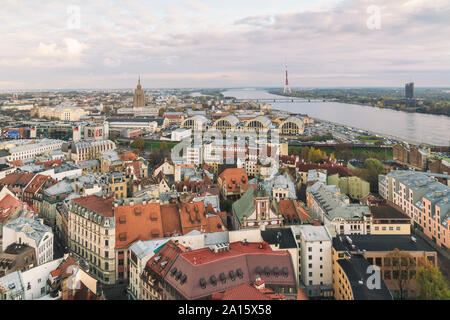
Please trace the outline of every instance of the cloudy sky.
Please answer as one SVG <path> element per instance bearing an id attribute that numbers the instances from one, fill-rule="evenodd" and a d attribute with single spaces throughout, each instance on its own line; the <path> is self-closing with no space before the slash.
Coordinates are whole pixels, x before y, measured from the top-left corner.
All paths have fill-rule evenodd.
<path id="1" fill-rule="evenodd" d="M 288 64 L 291 87 L 373 86 L 401 86 L 408 81 L 415 81 L 416 86 L 450 86 L 450 0 L 185 0 L 113 0 L 78 1 L 0 0 L 0 89 L 97 88 L 133 88 L 140 73 L 144 88 L 173 87 L 205 87 L 278 86 L 282 85 L 284 63 Z"/>

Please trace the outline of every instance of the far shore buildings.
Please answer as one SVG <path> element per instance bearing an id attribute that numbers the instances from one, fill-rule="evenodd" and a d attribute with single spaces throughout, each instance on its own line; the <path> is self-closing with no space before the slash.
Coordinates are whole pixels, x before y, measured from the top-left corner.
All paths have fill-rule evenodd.
<path id="1" fill-rule="evenodd" d="M 421 170 L 425 170 L 428 168 L 428 164 L 430 156 L 430 149 L 424 149 L 417 146 L 412 145 L 408 146 L 405 146 L 401 144 L 398 144 L 393 147 L 393 160 L 398 162 L 402 164 L 408 165 L 417 169 Z"/>

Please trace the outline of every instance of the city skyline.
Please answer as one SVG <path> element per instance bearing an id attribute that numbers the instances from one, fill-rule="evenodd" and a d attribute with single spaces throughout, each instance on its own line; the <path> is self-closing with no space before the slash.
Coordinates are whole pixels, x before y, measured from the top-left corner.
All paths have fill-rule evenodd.
<path id="1" fill-rule="evenodd" d="M 289 68 L 289 82 L 292 87 L 399 87 L 408 82 L 415 82 L 418 87 L 450 87 L 450 45 L 441 39 L 450 38 L 450 28 L 447 22 L 450 12 L 450 0 L 372 1 L 333 0 L 327 1 L 284 1 L 282 7 L 274 1 L 247 1 L 244 5 L 234 0 L 229 2 L 188 0 L 165 3 L 157 1 L 116 1 L 111 5 L 105 1 L 92 4 L 82 1 L 66 4 L 50 1 L 36 1 L 25 3 L 5 2 L 0 16 L 5 23 L 0 26 L 0 41 L 4 44 L 0 59 L 0 90 L 103 88 L 133 88 L 140 73 L 144 88 L 248 87 L 283 87 L 285 61 Z M 377 14 L 379 9 L 379 25 L 370 25 L 370 18 Z"/>

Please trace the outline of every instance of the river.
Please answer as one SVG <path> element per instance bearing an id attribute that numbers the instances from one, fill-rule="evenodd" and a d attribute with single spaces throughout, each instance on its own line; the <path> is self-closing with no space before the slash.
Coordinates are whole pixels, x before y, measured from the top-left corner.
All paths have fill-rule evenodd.
<path id="1" fill-rule="evenodd" d="M 276 103 L 266 102 L 272 105 L 274 109 L 295 113 L 307 114 L 311 117 L 337 123 L 346 125 L 360 129 L 401 138 L 412 141 L 434 145 L 448 146 L 450 142 L 450 117 L 439 115 L 406 112 L 367 106 L 334 102 L 284 102 Z M 228 97 L 234 97 L 238 99 L 261 99 L 280 98 L 280 96 L 272 94 L 260 89 L 234 89 L 221 92 Z"/>

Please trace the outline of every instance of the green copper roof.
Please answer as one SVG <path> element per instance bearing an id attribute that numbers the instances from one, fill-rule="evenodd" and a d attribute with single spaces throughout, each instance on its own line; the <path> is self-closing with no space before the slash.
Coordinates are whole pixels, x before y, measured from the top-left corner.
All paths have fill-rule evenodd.
<path id="1" fill-rule="evenodd" d="M 232 204 L 232 207 L 233 213 L 237 218 L 240 223 L 241 223 L 244 216 L 247 217 L 255 210 L 253 199 L 253 194 L 254 190 L 251 186 L 241 197 L 241 198 Z"/>

